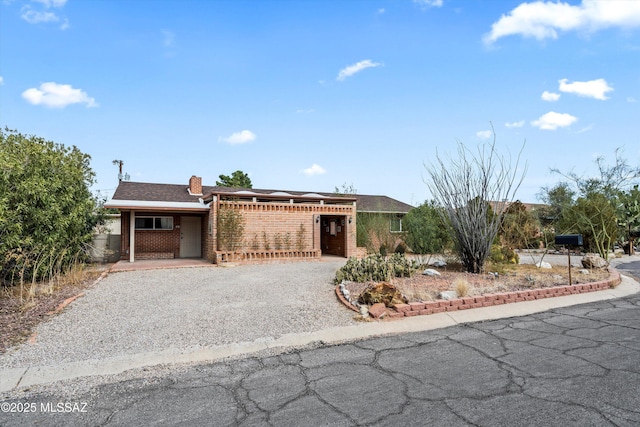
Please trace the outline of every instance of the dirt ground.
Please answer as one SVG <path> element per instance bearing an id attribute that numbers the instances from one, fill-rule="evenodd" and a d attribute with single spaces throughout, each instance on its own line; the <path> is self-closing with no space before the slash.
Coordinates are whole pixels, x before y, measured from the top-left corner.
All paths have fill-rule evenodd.
<path id="1" fill-rule="evenodd" d="M 60 285 L 53 288 L 53 293 L 50 289 L 42 290 L 48 286 L 40 285 L 40 291 L 35 291 L 33 296 L 20 299 L 18 288 L 0 288 L 0 354 L 12 346 L 28 340 L 36 326 L 50 317 L 56 314 L 56 308 L 66 300 L 79 294 L 94 283 L 100 272 L 92 272 L 80 283 Z"/>
<path id="2" fill-rule="evenodd" d="M 438 276 L 427 276 L 418 271 L 410 278 L 395 278 L 390 283 L 397 287 L 408 300 L 409 302 L 432 301 L 438 299 L 441 291 L 456 291 L 459 297 L 501 292 L 506 292 L 551 287 L 569 284 L 569 272 L 567 267 L 554 266 L 550 269 L 540 269 L 533 265 L 520 264 L 508 267 L 496 274 L 473 274 L 461 271 L 457 268 L 433 268 L 442 274 Z M 605 280 L 610 276 L 608 270 L 588 270 L 588 274 L 578 272 L 583 269 L 571 268 L 572 283 L 587 283 Z M 348 282 L 345 287 L 350 291 L 351 295 L 357 298 L 368 284 L 362 283 Z"/>

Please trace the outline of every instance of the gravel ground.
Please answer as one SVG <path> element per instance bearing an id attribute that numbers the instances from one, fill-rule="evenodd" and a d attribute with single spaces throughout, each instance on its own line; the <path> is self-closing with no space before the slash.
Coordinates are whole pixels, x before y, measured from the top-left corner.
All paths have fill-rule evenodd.
<path id="1" fill-rule="evenodd" d="M 112 273 L 87 291 L 59 315 L 38 326 L 36 341 L 12 348 L 0 357 L 0 368 L 36 366 L 47 366 L 82 360 L 107 358 L 139 353 L 172 349 L 190 349 L 250 341 L 275 339 L 285 334 L 307 332 L 355 323 L 353 312 L 336 303 L 332 282 L 336 270 L 345 263 L 343 259 L 337 261 L 264 265 L 247 265 L 227 268 L 215 267 L 139 271 Z"/>

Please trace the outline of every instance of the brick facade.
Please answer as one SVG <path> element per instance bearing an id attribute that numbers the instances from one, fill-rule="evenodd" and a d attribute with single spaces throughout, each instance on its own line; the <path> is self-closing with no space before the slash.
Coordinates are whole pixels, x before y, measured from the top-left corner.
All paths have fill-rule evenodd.
<path id="1" fill-rule="evenodd" d="M 147 217 L 151 216 L 160 217 L 173 217 L 173 230 L 136 230 L 135 239 L 135 260 L 152 259 L 180 258 L 180 221 L 182 216 L 195 216 L 197 215 L 166 213 L 167 212 L 137 212 L 135 217 Z M 129 231 L 130 225 L 131 212 L 122 212 L 121 217 L 122 236 L 121 241 L 121 259 L 129 259 L 130 239 Z M 201 231 L 203 243 L 208 236 L 206 226 L 206 220 L 207 217 L 197 216 L 202 218 Z"/>
<path id="2" fill-rule="evenodd" d="M 219 209 L 232 209 L 242 214 L 244 227 L 243 240 L 239 252 L 245 253 L 244 259 L 284 258 L 288 256 L 313 257 L 319 257 L 323 252 L 321 247 L 322 217 L 328 215 L 344 219 L 344 257 L 354 256 L 356 249 L 356 236 L 355 207 L 351 205 L 333 205 L 314 203 L 227 201 L 214 201 L 211 205 L 210 218 L 217 218 Z M 214 219 L 211 234 L 207 239 L 207 247 L 206 251 L 210 259 L 215 252 L 226 250 L 219 245 L 216 237 L 218 230 Z M 263 254 L 260 256 L 253 255 L 257 253 Z"/>

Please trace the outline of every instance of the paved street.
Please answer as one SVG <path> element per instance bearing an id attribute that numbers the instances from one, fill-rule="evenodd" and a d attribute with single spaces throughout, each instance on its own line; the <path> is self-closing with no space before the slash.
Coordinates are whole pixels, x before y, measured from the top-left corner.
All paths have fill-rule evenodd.
<path id="1" fill-rule="evenodd" d="M 16 407 L 29 404 L 35 413 L 28 414 L 2 413 L 1 425 L 277 425 L 468 425 L 491 426 L 538 425 L 589 426 L 640 425 L 640 294 L 629 297 L 557 309 L 527 316 L 460 325 L 438 330 L 367 339 L 340 345 L 309 348 L 275 356 L 253 357 L 177 369 L 153 368 L 142 378 L 102 385 L 80 394 L 42 394 L 1 402 Z M 67 404 L 69 413 L 50 413 L 54 409 L 66 410 L 57 403 Z"/>

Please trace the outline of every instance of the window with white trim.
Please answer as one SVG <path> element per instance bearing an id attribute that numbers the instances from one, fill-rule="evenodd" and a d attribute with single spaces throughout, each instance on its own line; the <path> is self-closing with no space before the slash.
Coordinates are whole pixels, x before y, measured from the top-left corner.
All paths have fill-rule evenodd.
<path id="1" fill-rule="evenodd" d="M 135 219 L 135 230 L 173 230 L 173 217 L 169 216 L 165 217 L 153 216 L 137 216 Z"/>
<path id="2" fill-rule="evenodd" d="M 390 231 L 393 233 L 399 233 L 403 231 L 402 228 L 402 215 L 394 215 L 389 218 L 390 224 Z"/>

